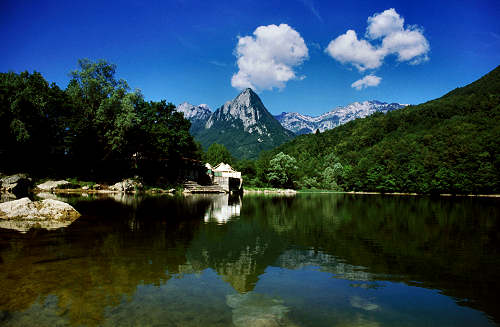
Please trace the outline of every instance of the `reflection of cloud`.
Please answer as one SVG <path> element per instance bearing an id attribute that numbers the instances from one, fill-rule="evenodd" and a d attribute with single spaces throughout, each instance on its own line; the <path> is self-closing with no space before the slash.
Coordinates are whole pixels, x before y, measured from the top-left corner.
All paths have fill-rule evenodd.
<path id="1" fill-rule="evenodd" d="M 350 303 L 353 307 L 361 309 L 368 311 L 374 311 L 379 309 L 379 307 L 377 304 L 373 303 L 366 299 L 364 299 L 358 296 L 351 296 L 350 299 Z"/>
<path id="2" fill-rule="evenodd" d="M 213 200 L 210 206 L 207 210 L 205 214 L 204 221 L 207 222 L 215 221 L 220 224 L 226 223 L 230 219 L 234 217 L 239 217 L 241 208 L 241 199 L 238 197 L 235 202 L 229 200 L 229 195 L 222 195 Z"/>
<path id="3" fill-rule="evenodd" d="M 276 298 L 272 298 L 262 294 L 251 292 L 252 293 L 226 295 L 226 304 L 233 309 L 233 324 L 238 327 L 249 326 L 283 326 L 281 325 L 291 326 L 286 320 L 286 315 L 290 309 L 283 304 L 284 301 Z"/>

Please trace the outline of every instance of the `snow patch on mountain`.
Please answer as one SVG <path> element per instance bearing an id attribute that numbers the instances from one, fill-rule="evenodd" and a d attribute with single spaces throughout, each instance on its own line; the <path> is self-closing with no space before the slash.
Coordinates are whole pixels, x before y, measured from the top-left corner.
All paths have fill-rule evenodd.
<path id="1" fill-rule="evenodd" d="M 209 118 L 212 113 L 208 105 L 206 104 L 200 104 L 196 106 L 186 102 L 179 104 L 176 108 L 177 111 L 183 113 L 185 118 L 191 121 L 194 120 L 201 120 L 205 121 Z"/>
<path id="2" fill-rule="evenodd" d="M 344 107 L 339 106 L 326 113 L 319 116 L 311 116 L 293 112 L 288 113 L 284 111 L 282 114 L 274 116 L 285 128 L 297 134 L 304 134 L 311 133 L 319 129 L 322 132 L 346 123 L 354 119 L 366 117 L 376 112 L 386 113 L 390 111 L 400 109 L 408 105 L 405 104 L 393 103 L 387 103 L 374 100 L 373 101 L 355 102 Z"/>

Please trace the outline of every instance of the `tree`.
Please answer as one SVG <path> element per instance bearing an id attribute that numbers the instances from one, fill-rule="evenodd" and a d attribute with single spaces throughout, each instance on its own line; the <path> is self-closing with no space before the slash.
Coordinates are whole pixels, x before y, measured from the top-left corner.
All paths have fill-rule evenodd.
<path id="1" fill-rule="evenodd" d="M 205 161 L 209 163 L 213 166 L 214 166 L 222 162 L 232 165 L 233 161 L 232 155 L 231 154 L 227 148 L 223 145 L 216 143 L 214 143 L 209 146 L 205 155 Z"/>
<path id="2" fill-rule="evenodd" d="M 65 94 L 54 84 L 50 85 L 39 72 L 30 73 L 26 71 L 19 74 L 11 73 L 0 73 L 0 169 L 6 171 L 13 169 L 27 171 L 44 171 L 55 167 L 51 164 L 56 156 L 64 152 L 64 139 L 62 135 L 67 122 L 67 100 Z M 37 164 L 33 166 L 33 158 L 36 158 Z"/>
<path id="3" fill-rule="evenodd" d="M 269 163 L 269 167 L 267 177 L 270 183 L 275 187 L 283 187 L 292 188 L 295 176 L 297 169 L 297 162 L 295 158 L 281 152 L 280 152 L 271 159 Z"/>

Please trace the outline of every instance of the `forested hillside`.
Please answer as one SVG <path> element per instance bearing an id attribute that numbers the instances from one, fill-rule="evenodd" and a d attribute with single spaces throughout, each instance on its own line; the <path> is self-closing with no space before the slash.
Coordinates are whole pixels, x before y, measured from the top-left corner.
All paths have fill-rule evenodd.
<path id="1" fill-rule="evenodd" d="M 275 186 L 291 185 L 298 188 L 321 188 L 341 190 L 434 193 L 500 193 L 500 66 L 475 82 L 454 90 L 438 99 L 385 114 L 377 113 L 369 117 L 352 121 L 327 132 L 301 136 L 261 156 L 256 165 L 256 176 L 253 182 L 262 185 L 271 184 Z M 282 179 L 272 178 L 273 173 L 279 172 L 282 166 L 272 159 L 278 157 L 293 164 Z"/>

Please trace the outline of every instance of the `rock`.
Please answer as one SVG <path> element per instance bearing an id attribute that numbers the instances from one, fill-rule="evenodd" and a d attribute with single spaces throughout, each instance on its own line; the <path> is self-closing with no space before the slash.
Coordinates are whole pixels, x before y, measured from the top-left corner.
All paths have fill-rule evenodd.
<path id="1" fill-rule="evenodd" d="M 53 219 L 61 221 L 65 221 L 68 220 L 73 221 L 77 219 L 81 215 L 72 206 L 67 203 L 61 201 L 50 199 L 46 199 L 39 202 L 34 202 L 35 206 L 36 206 L 41 217 L 45 217 L 47 219 Z"/>
<path id="2" fill-rule="evenodd" d="M 37 188 L 46 191 L 50 191 L 58 188 L 65 185 L 69 184 L 71 183 L 65 180 L 60 180 L 58 181 L 47 181 L 41 184 L 37 185 Z"/>
<path id="3" fill-rule="evenodd" d="M 140 182 L 134 179 L 126 179 L 121 182 L 119 182 L 109 187 L 110 190 L 124 192 L 130 192 L 139 191 L 143 189 L 143 184 Z"/>
<path id="4" fill-rule="evenodd" d="M 16 199 L 16 196 L 14 194 L 10 193 L 2 193 L 4 192 L 0 193 L 0 203 L 3 202 L 11 201 Z"/>
<path id="5" fill-rule="evenodd" d="M 21 198 L 23 199 L 0 203 L 0 228 L 7 228 L 25 232 L 32 228 L 54 229 L 68 226 L 81 215 L 70 205 L 61 201 L 50 199 L 32 202 L 29 198 Z"/>
<path id="6" fill-rule="evenodd" d="M 89 186 L 84 186 L 83 185 L 82 190 L 89 190 Z"/>
<path id="7" fill-rule="evenodd" d="M 94 184 L 92 187 L 93 190 L 101 190 L 102 188 L 103 187 L 99 184 Z"/>
<path id="8" fill-rule="evenodd" d="M 1 187 L 0 188 L 3 192 L 7 192 L 12 193 L 18 195 L 24 195 L 28 192 L 32 185 L 32 179 L 26 174 L 14 174 L 16 175 L 5 176 L 0 179 L 0 183 Z"/>

